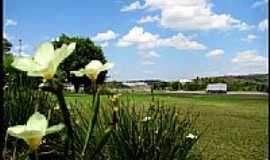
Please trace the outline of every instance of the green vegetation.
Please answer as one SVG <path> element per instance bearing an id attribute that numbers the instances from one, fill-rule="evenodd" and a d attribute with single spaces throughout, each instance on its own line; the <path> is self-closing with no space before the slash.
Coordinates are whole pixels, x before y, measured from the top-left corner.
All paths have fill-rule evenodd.
<path id="1" fill-rule="evenodd" d="M 172 90 L 174 91 L 179 90 L 192 91 L 205 90 L 208 84 L 213 83 L 226 83 L 227 85 L 227 90 L 230 91 L 254 91 L 267 92 L 268 90 L 268 74 L 256 74 L 252 75 L 248 75 L 232 76 L 210 77 L 200 78 L 198 77 L 194 79 L 190 82 L 182 83 L 178 81 L 172 81 L 168 82 L 159 80 L 148 80 L 136 81 L 139 82 L 144 82 L 152 86 L 154 90 Z M 109 81 L 108 86 L 112 86 L 120 88 L 119 82 L 113 81 L 115 82 L 110 82 Z"/>
<path id="2" fill-rule="evenodd" d="M 267 109 L 268 97 L 264 96 L 246 96 L 206 95 L 175 94 L 161 94 L 155 96 L 155 101 L 159 99 L 160 103 L 174 105 L 180 113 L 189 109 L 194 113 L 201 113 L 196 124 L 200 131 L 204 131 L 199 144 L 194 148 L 202 153 L 203 159 L 233 159 L 237 160 L 242 159 L 252 159 L 257 160 L 266 159 L 267 151 Z M 141 107 L 151 102 L 151 95 L 143 94 L 132 94 L 130 95 L 123 95 L 121 99 L 124 100 L 134 100 L 136 103 L 136 107 Z M 69 94 L 71 93 L 65 95 L 67 102 L 90 103 L 90 98 L 84 94 Z M 108 97 L 104 95 L 102 98 L 103 101 L 108 101 Z"/>

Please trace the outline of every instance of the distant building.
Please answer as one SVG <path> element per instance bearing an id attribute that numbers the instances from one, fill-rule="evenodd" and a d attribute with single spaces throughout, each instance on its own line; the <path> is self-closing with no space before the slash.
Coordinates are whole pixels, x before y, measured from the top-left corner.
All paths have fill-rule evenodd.
<path id="1" fill-rule="evenodd" d="M 74 85 L 70 84 L 66 84 L 65 87 L 66 90 L 70 91 L 74 91 L 75 89 L 74 90 Z"/>
<path id="2" fill-rule="evenodd" d="M 123 86 L 131 89 L 145 91 L 149 91 L 151 89 L 151 85 L 150 87 L 147 83 L 143 82 L 123 82 L 122 84 Z"/>
<path id="3" fill-rule="evenodd" d="M 214 83 L 212 84 L 208 84 L 206 90 L 208 93 L 226 93 L 227 91 L 227 84 L 225 83 Z"/>
<path id="4" fill-rule="evenodd" d="M 188 79 L 180 79 L 179 82 L 182 83 L 192 82 L 192 80 Z"/>

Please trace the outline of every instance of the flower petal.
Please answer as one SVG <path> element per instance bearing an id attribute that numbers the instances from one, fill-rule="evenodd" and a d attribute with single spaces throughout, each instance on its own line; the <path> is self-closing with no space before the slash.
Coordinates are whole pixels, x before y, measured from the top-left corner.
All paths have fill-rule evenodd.
<path id="1" fill-rule="evenodd" d="M 99 70 L 103 67 L 103 64 L 98 60 L 93 60 L 85 66 L 85 69 L 88 70 L 88 69 Z"/>
<path id="2" fill-rule="evenodd" d="M 24 125 L 15 125 L 17 126 L 10 127 L 7 129 L 7 133 L 12 136 L 19 138 L 24 138 L 20 135 L 25 131 L 26 126 Z"/>
<path id="3" fill-rule="evenodd" d="M 42 75 L 42 72 L 38 71 L 29 71 L 31 72 L 27 72 L 27 76 L 36 77 L 42 77 L 43 73 Z"/>
<path id="4" fill-rule="evenodd" d="M 107 63 L 105 64 L 104 64 L 101 70 L 104 71 L 112 68 L 114 65 L 113 63 Z"/>
<path id="5" fill-rule="evenodd" d="M 70 71 L 70 73 L 75 74 L 76 77 L 81 77 L 85 74 L 85 70 L 83 69 L 81 69 L 77 71 Z"/>
<path id="6" fill-rule="evenodd" d="M 44 69 L 44 66 L 42 66 L 36 63 L 33 59 L 29 58 L 15 57 L 14 60 L 11 65 L 16 68 L 23 71 L 36 71 Z"/>
<path id="7" fill-rule="evenodd" d="M 48 128 L 47 127 L 46 134 L 46 135 L 54 133 L 59 131 L 63 129 L 65 126 L 64 124 L 60 123 L 60 124 L 52 126 Z"/>
<path id="8" fill-rule="evenodd" d="M 52 44 L 47 42 L 45 43 L 44 43 L 38 46 L 38 48 L 36 54 L 34 58 L 34 60 L 40 64 L 46 64 L 52 60 L 52 58 L 53 60 L 55 55 L 54 52 L 54 48 Z"/>
<path id="9" fill-rule="evenodd" d="M 40 112 L 35 112 L 28 120 L 26 126 L 26 130 L 29 131 L 33 130 L 35 131 L 39 131 L 44 132 L 41 134 L 45 135 L 46 130 L 48 126 L 48 122 L 45 116 L 39 113 Z"/>
<path id="10" fill-rule="evenodd" d="M 57 68 L 61 62 L 73 52 L 76 46 L 76 43 L 72 43 L 68 45 L 69 46 L 63 45 L 61 48 L 57 49 L 56 48 L 55 55 L 55 56 L 53 60 L 52 59 L 52 63 L 54 67 L 54 71 L 56 72 Z"/>

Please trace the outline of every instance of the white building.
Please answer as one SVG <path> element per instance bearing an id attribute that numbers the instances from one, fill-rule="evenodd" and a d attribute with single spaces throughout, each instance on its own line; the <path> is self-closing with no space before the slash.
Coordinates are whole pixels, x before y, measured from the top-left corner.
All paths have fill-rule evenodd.
<path id="1" fill-rule="evenodd" d="M 125 86 L 131 89 L 145 91 L 150 91 L 151 89 L 151 85 L 150 87 L 147 83 L 143 82 L 124 82 L 122 83 L 124 87 Z"/>
<path id="2" fill-rule="evenodd" d="M 192 80 L 188 79 L 180 79 L 179 82 L 185 84 L 183 83 L 192 82 Z"/>
<path id="3" fill-rule="evenodd" d="M 206 90 L 207 92 L 212 93 L 226 93 L 227 91 L 227 84 L 225 83 L 214 83 L 212 84 L 208 84 Z"/>

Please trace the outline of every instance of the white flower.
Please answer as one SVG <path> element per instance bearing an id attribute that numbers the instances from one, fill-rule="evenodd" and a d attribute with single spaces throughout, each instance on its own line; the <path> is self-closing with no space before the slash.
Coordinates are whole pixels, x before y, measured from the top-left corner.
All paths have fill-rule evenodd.
<path id="1" fill-rule="evenodd" d="M 193 135 L 194 134 L 189 133 L 187 137 L 186 135 L 186 138 L 195 139 L 197 139 L 197 136 Z"/>
<path id="2" fill-rule="evenodd" d="M 109 63 L 103 64 L 98 60 L 92 60 L 90 63 L 85 66 L 85 68 L 82 68 L 77 71 L 72 71 L 70 72 L 76 75 L 74 76 L 80 77 L 84 75 L 86 75 L 89 79 L 94 80 L 96 80 L 100 72 L 107 70 L 113 67 L 114 65 L 113 63 Z"/>
<path id="3" fill-rule="evenodd" d="M 142 122 L 146 122 L 152 119 L 151 117 L 144 117 L 144 120 L 143 118 Z"/>
<path id="4" fill-rule="evenodd" d="M 63 129 L 64 127 L 64 125 L 60 123 L 61 124 L 55 125 L 53 126 L 48 128 L 48 122 L 45 116 L 39 113 L 40 112 L 35 112 L 28 120 L 26 125 L 18 125 L 11 127 L 8 128 L 7 133 L 12 136 L 22 139 L 29 145 L 32 150 L 36 150 L 41 143 L 42 142 L 42 138 L 47 135 L 50 134 L 57 132 Z"/>
<path id="5" fill-rule="evenodd" d="M 39 77 L 43 77 L 43 79 L 48 80 L 53 78 L 57 70 L 57 68 L 62 61 L 72 53 L 75 48 L 76 44 L 72 43 L 67 46 L 66 44 L 62 45 L 62 47 L 55 50 L 54 49 L 53 45 L 50 43 L 44 43 L 38 46 L 35 56 L 33 58 L 19 57 L 15 57 L 12 66 L 20 70 L 25 71 L 26 71 L 28 76 Z"/>

